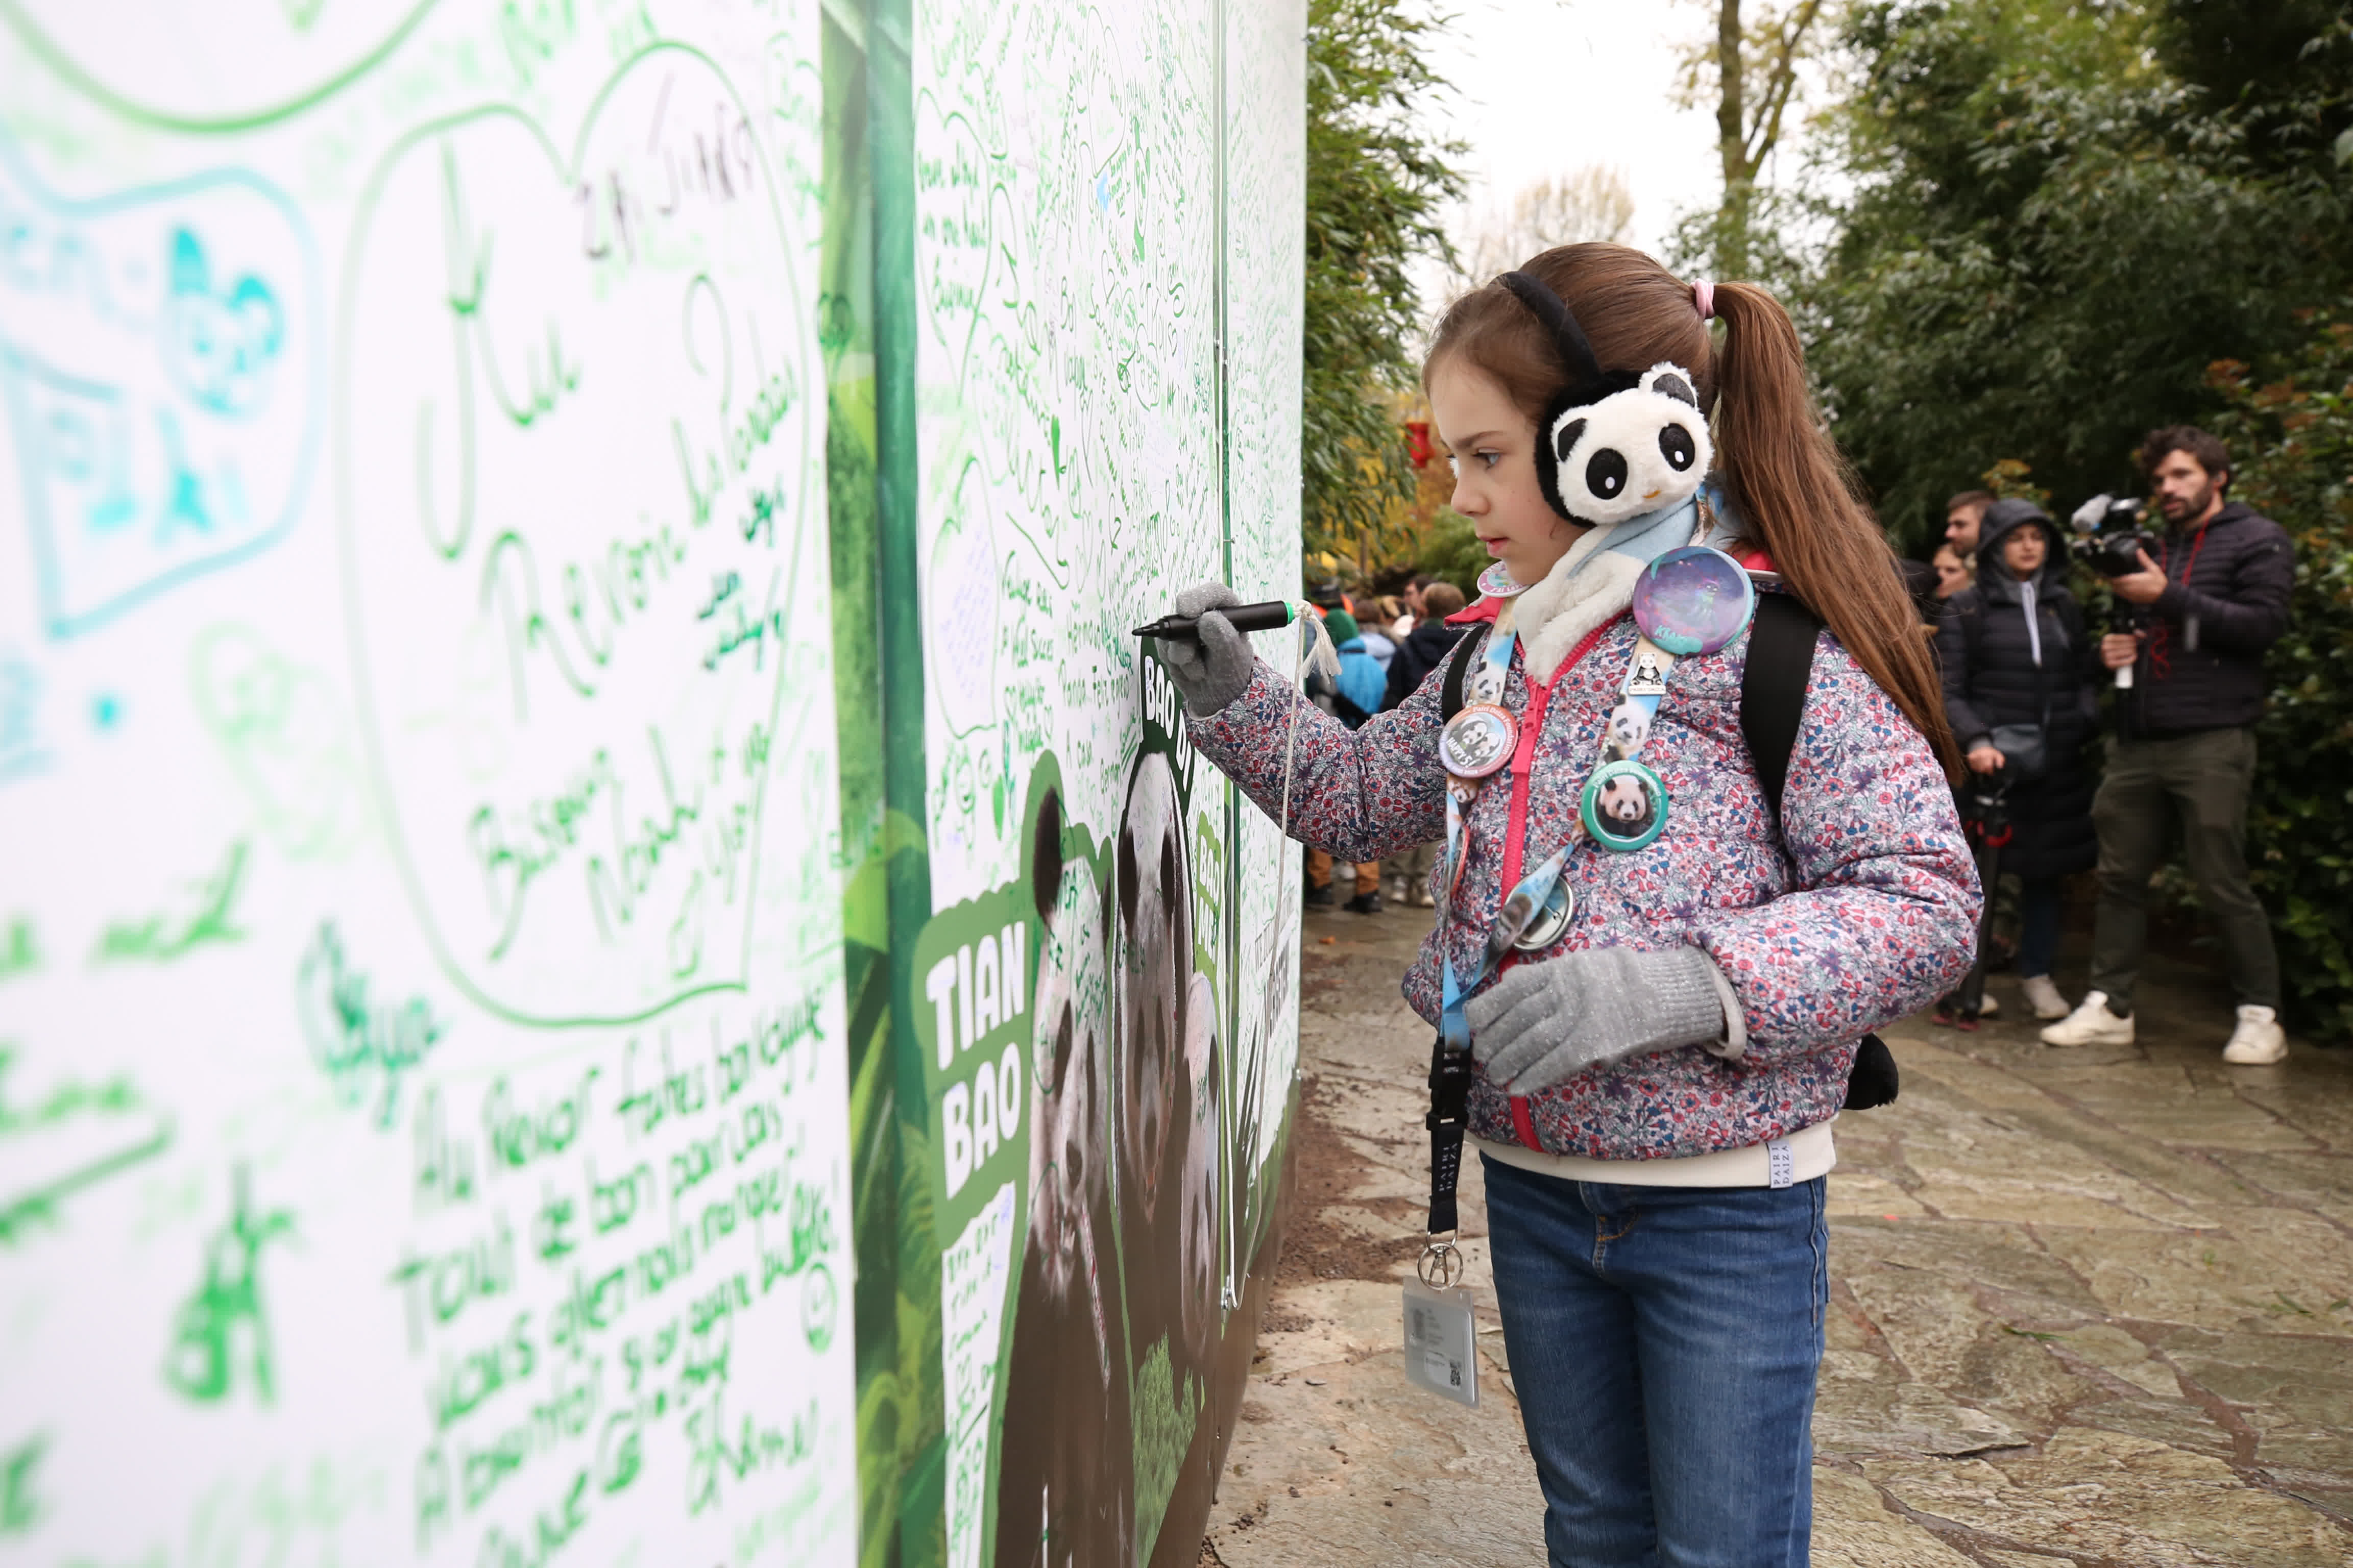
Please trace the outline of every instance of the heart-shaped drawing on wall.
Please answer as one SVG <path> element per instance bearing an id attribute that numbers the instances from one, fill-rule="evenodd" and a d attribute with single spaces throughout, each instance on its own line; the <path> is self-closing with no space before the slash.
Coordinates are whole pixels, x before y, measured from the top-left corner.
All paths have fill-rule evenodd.
<path id="1" fill-rule="evenodd" d="M 387 154 L 365 186 L 344 284 L 336 353 L 336 470 L 354 673 L 379 806 L 421 920 L 452 980 L 483 1005 L 518 1022 L 558 1024 L 630 1022 L 744 979 L 768 781 L 792 742 L 776 732 L 787 684 L 822 681 L 826 647 L 822 378 L 801 271 L 816 252 L 767 164 L 750 111 L 717 68 L 697 53 L 657 47 L 628 64 L 606 89 L 569 155 L 521 113 L 489 109 L 419 129 Z M 782 823 L 776 835 L 822 836 L 827 825 Z"/>
<path id="2" fill-rule="evenodd" d="M 947 355 L 944 378 L 926 368 L 923 380 L 944 379 L 961 386 L 968 372 L 974 342 L 987 311 L 993 274 L 1004 259 L 997 226 L 1000 205 L 1006 201 L 1000 161 L 984 145 L 978 130 L 962 110 L 944 109 L 929 92 L 919 95 L 916 110 L 916 300 L 931 342 Z"/>

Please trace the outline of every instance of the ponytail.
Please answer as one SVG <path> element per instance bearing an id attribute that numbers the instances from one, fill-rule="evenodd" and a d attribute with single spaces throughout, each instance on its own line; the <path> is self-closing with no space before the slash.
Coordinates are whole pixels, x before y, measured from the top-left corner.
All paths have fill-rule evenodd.
<path id="1" fill-rule="evenodd" d="M 1958 776 L 1958 760 L 1931 652 L 1917 634 L 1917 616 L 1905 595 L 1893 550 L 1857 494 L 1853 475 L 1819 417 L 1805 374 L 1801 344 L 1788 313 L 1769 292 L 1753 283 L 1715 284 L 1713 304 L 1725 331 L 1715 355 L 1717 395 L 1714 420 L 1719 469 L 1738 510 L 1744 531 L 1764 550 L 1789 589 L 1829 626 L 1844 647 L 1929 742 L 1949 778 Z"/>

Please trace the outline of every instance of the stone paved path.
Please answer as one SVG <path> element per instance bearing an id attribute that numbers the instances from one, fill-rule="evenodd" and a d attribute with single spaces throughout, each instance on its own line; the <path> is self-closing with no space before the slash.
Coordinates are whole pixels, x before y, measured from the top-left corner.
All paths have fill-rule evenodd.
<path id="1" fill-rule="evenodd" d="M 2175 964 L 2144 1001 L 2139 1047 L 2096 1052 L 2048 1050 L 2021 1021 L 1963 1036 L 1915 1020 L 1886 1032 L 1905 1073 L 1897 1105 L 1842 1119 L 1831 1185 L 1833 1305 L 1816 1429 L 1817 1568 L 2353 1567 L 2353 1053 L 2301 1047 L 2278 1068 L 2226 1068 L 2217 1054 L 2228 1003 L 2204 972 Z M 1427 1176 L 1420 1088 L 1430 1037 L 1395 990 L 1428 916 L 1396 910 L 1378 917 L 1311 913 L 1305 944 L 1300 1204 L 1202 1561 L 1235 1567 L 1543 1564 L 1540 1506 L 1495 1319 L 1487 1311 L 1481 1406 L 1468 1411 L 1412 1391 L 1401 1376 L 1398 1282 L 1410 1272 Z M 1473 1160 L 1464 1172 L 1473 1282 L 1486 1286 L 1483 1196 Z M 2014 984 L 1998 976 L 1992 988 L 2015 1020 L 2024 1014 Z"/>

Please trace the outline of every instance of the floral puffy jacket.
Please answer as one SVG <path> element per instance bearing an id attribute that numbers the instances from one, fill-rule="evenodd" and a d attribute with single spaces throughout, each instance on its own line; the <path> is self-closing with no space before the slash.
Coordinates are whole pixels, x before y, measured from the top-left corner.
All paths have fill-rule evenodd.
<path id="1" fill-rule="evenodd" d="M 1470 1100 L 1471 1131 L 1481 1139 L 1600 1159 L 1679 1158 L 1773 1140 L 1835 1115 L 1860 1037 L 1950 991 L 1970 965 L 1981 893 L 1947 783 L 1926 740 L 1828 631 L 1820 637 L 1778 822 L 1765 797 L 1738 721 L 1746 636 L 1717 654 L 1678 660 L 1642 754 L 1670 792 L 1662 835 L 1630 855 L 1580 845 L 1567 864 L 1576 914 L 1554 947 L 1516 963 L 1593 946 L 1699 946 L 1712 956 L 1744 1005 L 1746 1053 L 1729 1060 L 1694 1045 L 1588 1071 L 1521 1100 L 1478 1078 Z M 1402 705 L 1352 732 L 1312 705 L 1263 661 L 1242 696 L 1215 714 L 1190 720 L 1192 741 L 1272 818 L 1283 812 L 1285 739 L 1291 741 L 1291 835 L 1345 860 L 1374 860 L 1445 836 L 1443 774 L 1436 755 L 1443 668 Z M 1440 944 L 1461 975 L 1472 974 L 1505 889 L 1567 838 L 1636 641 L 1631 619 L 1622 615 L 1588 637 L 1544 686 L 1531 683 L 1516 649 L 1504 701 L 1522 721 L 1514 766 L 1493 776 L 1465 816 L 1466 861 L 1452 902 L 1402 984 L 1408 1003 L 1434 1026 L 1441 1011 Z M 1444 900 L 1442 854 L 1432 893 Z"/>

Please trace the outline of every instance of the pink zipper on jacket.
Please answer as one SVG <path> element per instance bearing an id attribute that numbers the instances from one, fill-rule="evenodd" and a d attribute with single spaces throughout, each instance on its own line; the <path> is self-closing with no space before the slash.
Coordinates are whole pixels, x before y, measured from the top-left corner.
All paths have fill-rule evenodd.
<path id="1" fill-rule="evenodd" d="M 1530 802 L 1534 754 L 1541 736 L 1554 689 L 1624 615 L 1620 614 L 1588 632 L 1546 681 L 1539 683 L 1525 665 L 1524 644 L 1521 651 L 1523 673 L 1528 690 L 1527 703 L 1520 718 L 1518 742 L 1511 766 L 1512 792 L 1499 888 L 1507 890 L 1516 887 L 1521 878 Z M 1526 1097 L 1514 1096 L 1509 1099 L 1514 1129 L 1525 1146 L 1542 1152 L 1542 1145 L 1535 1129 Z M 1516 962 L 1516 955 L 1506 955 L 1504 968 Z"/>

